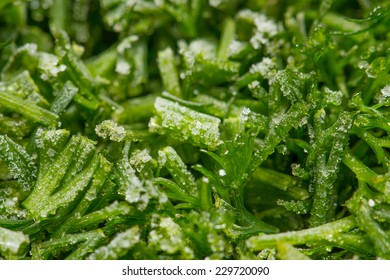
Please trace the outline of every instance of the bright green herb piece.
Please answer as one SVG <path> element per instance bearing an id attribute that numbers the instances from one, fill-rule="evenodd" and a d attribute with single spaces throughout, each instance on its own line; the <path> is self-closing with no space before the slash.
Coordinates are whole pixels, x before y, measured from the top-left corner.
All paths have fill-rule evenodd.
<path id="1" fill-rule="evenodd" d="M 181 141 L 188 141 L 197 146 L 210 148 L 211 149 L 216 149 L 221 143 L 219 129 L 220 120 L 215 117 L 201 113 L 180 105 L 178 103 L 158 97 L 155 102 L 156 116 L 152 118 L 149 124 L 149 127 L 152 132 L 158 132 L 164 134 L 169 134 L 169 136 Z"/>
<path id="2" fill-rule="evenodd" d="M 94 173 L 99 163 L 99 156 L 95 156 L 81 172 L 81 168 L 86 163 L 82 160 L 86 160 L 91 151 L 91 141 L 80 137 L 72 137 L 68 143 L 60 153 L 55 157 L 56 151 L 53 150 L 54 156 L 54 160 L 50 165 L 47 170 L 40 169 L 35 186 L 31 194 L 22 204 L 28 209 L 32 218 L 37 219 L 44 219 L 50 214 L 54 214 L 58 207 L 65 206 L 76 198 L 79 192 L 86 188 Z M 77 155 L 79 161 L 72 159 Z M 56 138 L 50 138 L 52 142 Z"/>
<path id="3" fill-rule="evenodd" d="M 297 260 L 310 260 L 310 258 L 288 243 L 282 241 L 278 241 L 276 244 L 276 246 L 278 253 L 278 257 L 279 259 L 292 260 L 290 259 Z"/>
<path id="4" fill-rule="evenodd" d="M 25 150 L 23 147 L 16 143 L 6 135 L 0 135 L 0 159 L 4 161 L 8 166 L 10 170 L 12 176 L 18 180 L 24 187 L 26 189 L 30 189 L 37 175 L 36 176 L 37 171 L 32 158 Z"/>
<path id="5" fill-rule="evenodd" d="M 223 31 L 222 32 L 222 37 L 220 41 L 220 44 L 218 49 L 217 58 L 222 60 L 226 60 L 228 56 L 229 47 L 232 42 L 233 42 L 235 34 L 235 24 L 234 20 L 228 18 L 225 22 Z"/>
<path id="6" fill-rule="evenodd" d="M 109 244 L 96 249 L 89 257 L 89 259 L 95 259 L 113 260 L 118 259 L 124 256 L 131 248 L 137 244 L 140 238 L 139 227 L 135 227 L 130 229 L 116 235 Z"/>
<path id="7" fill-rule="evenodd" d="M 181 91 L 179 81 L 179 76 L 175 64 L 175 58 L 172 49 L 168 48 L 159 52 L 158 57 L 158 63 L 160 72 L 163 82 L 165 90 L 170 93 L 176 96 L 181 97 Z"/>
<path id="8" fill-rule="evenodd" d="M 41 124 L 54 127 L 57 126 L 58 120 L 58 116 L 55 114 L 32 103 L 3 92 L 0 92 L 0 105 L 8 109 L 12 110 L 21 114 L 27 118 L 35 122 L 41 123 Z"/>
<path id="9" fill-rule="evenodd" d="M 56 38 L 56 53 L 68 70 L 65 74 L 67 79 L 71 80 L 75 86 L 79 89 L 79 94 L 74 95 L 75 101 L 86 107 L 90 109 L 96 109 L 98 105 L 98 101 L 94 94 L 95 83 L 83 62 L 80 61 L 75 54 L 70 43 L 70 39 L 66 33 L 62 31 L 55 31 L 54 34 Z"/>
<path id="10" fill-rule="evenodd" d="M 265 235 L 255 236 L 248 239 L 247 244 L 250 249 L 255 250 L 260 250 L 265 248 L 274 247 L 278 241 L 282 241 L 287 242 L 294 245 L 304 244 L 312 242 L 320 242 L 323 240 L 328 241 L 332 241 L 335 234 L 351 231 L 352 229 L 356 228 L 356 219 L 350 216 L 340 220 L 317 227 L 296 232 L 291 232 L 281 233 L 273 235 Z"/>
<path id="11" fill-rule="evenodd" d="M 306 189 L 302 188 L 302 182 L 298 178 L 272 170 L 263 168 L 258 168 L 253 175 L 254 179 L 272 186 L 283 190 L 287 192 L 294 198 L 303 200 L 308 198 L 309 195 Z"/>
<path id="12" fill-rule="evenodd" d="M 363 259 L 390 259 L 390 136 L 390 50 L 389 31 L 390 7 L 386 0 L 366 1 L 307 1 L 189 0 L 7 1 L 0 3 L 0 259 L 220 259 L 312 259 L 316 260 Z"/>
<path id="13" fill-rule="evenodd" d="M 171 147 L 165 147 L 159 151 L 159 157 L 158 159 L 161 167 L 166 167 L 169 172 L 174 179 L 180 186 L 184 190 L 189 193 L 194 193 L 196 189 L 196 184 L 195 179 L 191 173 L 188 170 L 184 163 L 175 150 Z"/>
<path id="14" fill-rule="evenodd" d="M 249 173 L 254 172 L 257 167 L 271 154 L 273 153 L 275 148 L 281 141 L 286 139 L 289 131 L 293 127 L 297 127 L 305 116 L 308 109 L 307 104 L 295 103 L 290 108 L 286 113 L 281 116 L 274 116 L 274 117 L 269 125 L 269 129 L 261 149 L 256 151 L 255 152 L 250 166 L 249 167 Z"/>
<path id="15" fill-rule="evenodd" d="M 317 156 L 315 164 L 316 173 L 314 175 L 314 188 L 313 205 L 311 211 L 311 215 L 309 222 L 311 226 L 317 226 L 325 223 L 330 220 L 329 214 L 329 209 L 331 209 L 331 198 L 333 190 L 333 184 L 337 177 L 337 173 L 339 170 L 339 166 L 341 162 L 343 152 L 348 141 L 348 135 L 352 122 L 351 116 L 345 115 L 339 115 L 339 120 L 329 132 L 334 139 L 331 144 L 329 155 L 326 161 L 326 155 L 319 146 L 314 148 L 322 152 Z M 326 135 L 322 134 L 320 137 L 327 139 Z"/>
<path id="16" fill-rule="evenodd" d="M 51 107 L 51 111 L 56 114 L 60 114 L 64 112 L 66 108 L 70 103 L 75 95 L 78 91 L 78 87 L 77 89 L 73 84 L 69 81 L 64 84 L 64 85 L 62 89 L 61 89 L 53 102 Z"/>
<path id="17" fill-rule="evenodd" d="M 32 246 L 32 259 L 48 259 L 60 254 L 69 250 L 69 246 L 76 246 L 74 245 L 82 246 L 82 243 L 86 243 L 92 240 L 96 240 L 105 235 L 99 230 L 91 231 L 77 234 L 70 234 L 57 239 L 49 240 Z"/>

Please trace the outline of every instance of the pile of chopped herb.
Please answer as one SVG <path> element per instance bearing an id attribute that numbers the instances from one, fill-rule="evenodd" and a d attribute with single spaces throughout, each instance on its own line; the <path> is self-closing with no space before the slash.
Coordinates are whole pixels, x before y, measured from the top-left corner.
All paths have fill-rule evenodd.
<path id="1" fill-rule="evenodd" d="M 0 259 L 390 259 L 390 6 L 387 0 L 294 1 L 286 0 L 68 0 L 1 0 L 0 5 Z"/>

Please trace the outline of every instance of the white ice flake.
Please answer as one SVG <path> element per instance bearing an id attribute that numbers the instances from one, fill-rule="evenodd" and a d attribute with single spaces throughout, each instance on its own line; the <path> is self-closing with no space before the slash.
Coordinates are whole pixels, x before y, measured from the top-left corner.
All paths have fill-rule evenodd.
<path id="1" fill-rule="evenodd" d="M 332 90 L 327 87 L 324 88 L 325 95 L 325 99 L 328 104 L 332 104 L 337 106 L 341 105 L 342 101 L 342 99 L 343 95 L 341 91 L 336 91 Z"/>
<path id="2" fill-rule="evenodd" d="M 251 110 L 249 108 L 245 107 L 242 110 L 241 115 L 240 113 L 240 117 L 243 121 L 247 121 L 250 113 L 251 113 Z"/>
<path id="3" fill-rule="evenodd" d="M 145 165 L 147 163 L 151 161 L 152 161 L 152 157 L 149 154 L 146 149 L 142 149 L 144 150 L 139 150 L 135 151 L 133 155 L 130 160 L 130 164 L 139 172 L 141 172 Z"/>
<path id="4" fill-rule="evenodd" d="M 126 136 L 126 132 L 124 128 L 115 123 L 114 121 L 110 120 L 105 120 L 100 124 L 96 126 L 95 131 L 97 135 L 103 138 L 108 138 L 113 141 L 120 142 L 124 140 Z"/>
<path id="5" fill-rule="evenodd" d="M 130 73 L 131 67 L 131 65 L 127 62 L 123 60 L 119 60 L 116 64 L 115 71 L 118 73 L 122 75 L 126 75 Z"/>
<path id="6" fill-rule="evenodd" d="M 383 102 L 390 101 L 390 85 L 386 85 L 386 86 L 382 88 L 380 92 L 381 92 L 381 94 L 378 99 L 380 101 L 378 102 Z"/>
<path id="7" fill-rule="evenodd" d="M 216 8 L 218 8 L 226 1 L 222 0 L 210 0 L 208 1 L 210 6 Z"/>
<path id="8" fill-rule="evenodd" d="M 376 203 L 375 202 L 373 199 L 369 199 L 368 201 L 368 205 L 371 207 L 374 207 Z"/>
<path id="9" fill-rule="evenodd" d="M 188 47 L 189 51 L 196 55 L 196 56 L 201 55 L 203 58 L 208 59 L 214 59 L 216 55 L 216 45 L 212 41 L 204 39 L 198 39 L 191 42 Z"/>
<path id="10" fill-rule="evenodd" d="M 233 40 L 230 44 L 228 48 L 228 55 L 231 56 L 236 54 L 240 52 L 244 47 L 245 46 L 244 43 L 241 42 L 236 40 Z"/>
<path id="11" fill-rule="evenodd" d="M 23 233 L 14 231 L 4 228 L 0 227 L 0 244 L 2 251 L 3 254 L 10 255 L 17 255 L 22 247 L 30 243 L 29 237 Z"/>
<path id="12" fill-rule="evenodd" d="M 119 44 L 116 49 L 117 50 L 119 54 L 123 54 L 126 50 L 131 48 L 133 43 L 137 41 L 138 41 L 139 37 L 135 35 L 131 35 L 122 40 Z"/>
<path id="13" fill-rule="evenodd" d="M 245 19 L 251 23 L 254 24 L 255 28 L 254 33 L 251 38 L 250 42 L 255 49 L 258 49 L 269 44 L 271 39 L 277 35 L 283 28 L 273 20 L 261 13 L 257 13 L 250 10 L 243 10 L 238 13 L 238 17 Z"/>
<path id="14" fill-rule="evenodd" d="M 248 87 L 250 90 L 254 90 L 256 88 L 260 86 L 260 82 L 256 80 L 252 82 L 248 85 Z"/>
<path id="15" fill-rule="evenodd" d="M 261 62 L 252 65 L 249 71 L 251 72 L 249 73 L 258 73 L 263 77 L 268 79 L 272 77 L 275 72 L 274 70 L 275 68 L 275 64 L 272 59 L 271 59 L 268 57 L 264 57 Z"/>
<path id="16" fill-rule="evenodd" d="M 46 80 L 52 77 L 57 77 L 58 73 L 62 72 L 66 70 L 66 65 L 62 64 L 58 65 L 59 61 L 57 57 L 51 54 L 45 53 L 41 53 L 40 56 L 38 67 L 43 73 L 41 74 L 41 78 L 45 80 Z"/>

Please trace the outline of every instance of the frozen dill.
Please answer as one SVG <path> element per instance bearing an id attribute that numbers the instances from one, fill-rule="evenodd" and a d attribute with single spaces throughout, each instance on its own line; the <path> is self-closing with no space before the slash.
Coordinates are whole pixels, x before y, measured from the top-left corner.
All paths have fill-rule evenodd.
<path id="1" fill-rule="evenodd" d="M 386 259 L 390 259 L 390 44 L 389 37 L 390 7 L 387 1 L 262 1 L 240 0 L 227 1 L 187 0 L 132 1 L 118 0 L 83 1 L 7 1 L 0 2 L 0 259 L 7 259 Z"/>

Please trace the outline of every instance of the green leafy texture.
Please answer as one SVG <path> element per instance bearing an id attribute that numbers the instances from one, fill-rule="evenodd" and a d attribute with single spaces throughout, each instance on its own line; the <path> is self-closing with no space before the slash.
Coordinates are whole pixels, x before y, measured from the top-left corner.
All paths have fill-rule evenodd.
<path id="1" fill-rule="evenodd" d="M 72 216 L 57 229 L 53 234 L 55 236 L 59 236 L 65 232 L 76 232 L 85 228 L 89 228 L 98 226 L 101 223 L 111 219 L 113 217 L 120 215 L 126 215 L 131 213 L 131 207 L 127 203 L 123 202 L 114 202 L 102 209 L 86 214 L 80 218 L 81 213 L 85 212 L 86 207 L 86 201 L 84 200 L 72 214 Z M 84 205 L 84 209 L 80 207 Z"/>
<path id="2" fill-rule="evenodd" d="M 200 39 L 192 42 L 188 45 L 183 42 L 179 42 L 179 52 L 182 56 L 183 64 L 185 71 L 179 75 L 185 80 L 183 82 L 184 92 L 190 95 L 189 88 L 193 85 L 199 85 L 208 87 L 221 84 L 232 81 L 237 78 L 240 65 L 236 62 L 228 60 L 221 60 L 216 58 L 216 49 L 217 47 L 215 43 L 211 41 Z"/>
<path id="3" fill-rule="evenodd" d="M 168 48 L 159 52 L 158 57 L 158 63 L 161 77 L 163 81 L 164 87 L 168 92 L 174 95 L 179 97 L 181 96 L 181 92 L 177 70 L 175 64 L 175 58 L 173 52 L 170 48 Z"/>
<path id="4" fill-rule="evenodd" d="M 159 156 L 158 160 L 159 160 L 160 167 L 166 167 L 169 172 L 173 178 L 180 186 L 185 191 L 190 194 L 196 193 L 196 184 L 195 179 L 191 173 L 188 170 L 185 164 L 174 149 L 171 147 L 165 147 L 159 151 Z"/>
<path id="5" fill-rule="evenodd" d="M 174 259 L 194 259 L 194 253 L 191 247 L 179 225 L 173 221 L 171 217 L 164 217 L 154 216 L 152 219 L 153 223 L 150 231 L 148 235 L 148 247 L 153 250 L 162 252 L 161 258 Z"/>
<path id="6" fill-rule="evenodd" d="M 51 111 L 56 114 L 60 114 L 64 112 L 72 100 L 74 96 L 78 91 L 78 89 L 69 81 L 67 81 L 54 100 L 51 106 Z"/>
<path id="7" fill-rule="evenodd" d="M 290 259 L 297 260 L 309 260 L 311 259 L 298 250 L 298 249 L 287 243 L 282 241 L 278 241 L 276 244 L 276 247 L 278 251 L 278 258 L 284 260 L 282 259 L 288 260 L 292 260 Z"/>
<path id="8" fill-rule="evenodd" d="M 5 135 L 9 135 L 11 137 L 15 137 L 20 138 L 30 134 L 33 128 L 28 120 L 20 116 L 11 117 L 2 115 L 0 115 L 0 129 Z"/>
<path id="9" fill-rule="evenodd" d="M 32 218 L 37 219 L 44 219 L 50 214 L 55 214 L 57 209 L 67 205 L 77 197 L 79 193 L 86 189 L 96 169 L 99 165 L 100 156 L 94 156 L 89 163 L 85 164 L 84 160 L 88 159 L 93 151 L 93 145 L 91 141 L 81 137 L 73 136 L 60 153 L 52 150 L 51 154 L 47 154 L 50 159 L 45 159 L 52 162 L 44 169 L 45 160 L 43 159 L 40 167 L 34 189 L 29 197 L 23 202 L 23 206 L 28 210 Z M 45 142 L 61 141 L 61 131 L 45 133 L 42 143 L 38 143 L 38 148 L 45 149 Z M 54 136 L 60 134 L 58 138 Z"/>
<path id="10" fill-rule="evenodd" d="M 36 86 L 27 72 L 22 72 L 21 74 L 6 83 L 0 83 L 0 108 L 4 108 L 22 115 L 29 120 L 48 126 L 57 126 L 58 120 L 58 116 L 54 113 L 47 110 L 38 105 L 43 105 L 47 102 L 37 92 L 37 88 Z"/>
<path id="11" fill-rule="evenodd" d="M 101 259 L 106 260 L 113 260 L 118 259 L 124 256 L 134 245 L 138 243 L 140 236 L 139 229 L 138 227 L 134 227 L 122 233 L 118 233 L 110 242 L 110 243 L 104 246 L 97 248 L 89 257 L 89 259 L 93 259 L 97 260 Z"/>
<path id="12" fill-rule="evenodd" d="M 96 109 L 98 105 L 98 101 L 94 94 L 95 83 L 83 62 L 78 59 L 73 50 L 68 36 L 65 32 L 61 31 L 55 31 L 54 35 L 56 38 L 56 47 L 55 51 L 56 53 L 68 70 L 64 75 L 64 79 L 72 81 L 75 86 L 79 89 L 79 94 L 74 96 L 76 102 L 90 109 Z"/>
<path id="13" fill-rule="evenodd" d="M 199 213 L 197 212 L 191 211 L 188 216 L 179 220 L 178 223 L 183 226 L 184 232 L 190 239 L 190 240 L 196 244 L 198 249 L 196 258 L 221 259 L 228 259 L 233 253 L 233 246 L 228 242 L 229 238 L 223 230 L 232 225 L 232 217 L 226 212 L 219 210 L 215 211 L 207 212 L 204 211 Z M 185 224 L 189 224 L 192 226 L 184 227 Z"/>
<path id="14" fill-rule="evenodd" d="M 351 216 L 339 220 L 322 226 L 320 226 L 315 228 L 303 230 L 299 232 L 290 232 L 282 233 L 274 235 L 264 235 L 252 237 L 248 239 L 247 244 L 250 249 L 255 250 L 260 250 L 265 248 L 274 247 L 278 241 L 283 241 L 288 242 L 293 245 L 305 244 L 307 243 L 325 240 L 325 241 L 332 242 L 335 234 L 351 231 L 353 229 L 357 227 L 355 219 Z"/>
<path id="15" fill-rule="evenodd" d="M 180 25 L 179 25 L 182 29 L 184 36 L 195 37 L 198 32 L 197 28 L 197 24 L 203 3 L 203 1 L 199 0 L 193 0 L 188 3 L 184 1 L 179 2 L 175 1 L 168 0 L 160 1 L 158 5 L 164 9 L 167 12 L 173 16 Z"/>
<path id="16" fill-rule="evenodd" d="M 177 200 L 182 201 L 188 203 L 193 207 L 197 207 L 199 203 L 196 197 L 197 195 L 197 186 L 195 180 L 193 176 L 188 170 L 186 166 L 182 160 L 176 152 L 172 147 L 166 147 L 158 151 L 158 158 L 159 164 L 161 168 L 165 167 L 171 175 L 176 183 L 173 182 L 164 178 L 156 178 L 154 182 L 161 185 L 165 188 L 164 190 L 168 197 L 173 201 Z"/>
<path id="17" fill-rule="evenodd" d="M 0 184 L 0 195 L 1 199 L 0 208 L 0 219 L 3 219 L 4 222 L 8 219 L 12 219 L 15 221 L 26 216 L 25 210 L 20 206 L 20 202 L 24 200 L 28 195 L 31 190 L 29 188 L 25 189 L 15 180 L 10 180 L 6 181 L 2 181 Z"/>
<path id="18" fill-rule="evenodd" d="M 295 177 L 272 170 L 263 168 L 259 168 L 254 172 L 253 177 L 254 179 L 272 186 L 283 190 L 290 194 L 292 198 L 304 200 L 310 196 L 309 195 L 306 189 L 302 187 L 302 181 Z"/>
<path id="19" fill-rule="evenodd" d="M 99 159 L 99 165 L 94 173 L 89 186 L 83 197 L 71 214 L 67 218 L 55 231 L 52 236 L 60 236 L 69 232 L 75 232 L 86 227 L 109 220 L 110 215 L 129 214 L 130 208 L 126 203 L 122 202 L 121 203 L 115 202 L 105 208 L 86 214 L 87 212 L 102 189 L 106 187 L 107 177 L 111 170 L 112 166 L 102 155 Z"/>
<path id="20" fill-rule="evenodd" d="M 77 234 L 70 235 L 66 235 L 58 239 L 54 239 L 46 241 L 41 243 L 37 243 L 33 245 L 31 250 L 32 259 L 42 260 L 43 259 L 49 259 L 58 256 L 62 253 L 70 250 L 74 246 L 81 246 L 86 243 L 88 243 L 92 240 L 98 240 L 105 235 L 100 230 L 91 231 Z"/>
<path id="21" fill-rule="evenodd" d="M 80 1 L 1 1 L 0 10 L 0 237 L 13 241 L 0 243 L 0 258 L 13 259 L 275 259 L 389 259 L 390 197 L 389 191 L 390 165 L 390 105 L 389 4 L 385 1 L 225 1 L 187 0 L 133 1 L 119 0 Z"/>
<path id="22" fill-rule="evenodd" d="M 158 97 L 155 102 L 156 116 L 152 118 L 149 124 L 149 127 L 152 132 L 158 132 L 164 134 L 169 133 L 170 136 L 181 141 L 188 141 L 197 146 L 210 148 L 211 149 L 216 149 L 221 142 L 220 137 L 219 128 L 220 120 L 212 116 L 201 113 L 180 105 L 178 103 L 162 98 Z"/>
<path id="23" fill-rule="evenodd" d="M 235 22 L 231 19 L 226 19 L 225 23 L 224 24 L 224 28 L 222 32 L 222 35 L 219 46 L 217 56 L 218 59 L 223 60 L 227 59 L 228 55 L 229 47 L 233 40 L 234 40 L 235 30 Z"/>
<path id="24" fill-rule="evenodd" d="M 118 187 L 118 194 L 123 195 L 124 200 L 131 204 L 136 206 L 138 210 L 142 211 L 145 210 L 148 205 L 154 201 L 157 200 L 162 203 L 166 202 L 166 197 L 159 192 L 150 177 L 145 178 L 136 173 L 135 168 L 131 164 L 131 159 L 129 159 L 129 150 L 130 146 L 128 142 L 123 149 L 123 157 L 117 161 L 114 167 L 114 180 Z M 149 155 L 144 163 L 145 164 L 151 159 Z"/>
<path id="25" fill-rule="evenodd" d="M 20 184 L 22 184 L 25 189 L 29 190 L 37 175 L 37 171 L 32 159 L 30 155 L 26 152 L 24 148 L 5 135 L 0 135 L 0 157 L 8 166 L 10 170 L 12 176 L 18 180 Z"/>
<path id="26" fill-rule="evenodd" d="M 49 126 L 56 127 L 58 120 L 58 116 L 55 114 L 47 110 L 25 101 L 19 98 L 13 96 L 6 93 L 0 93 L 0 101 L 1 105 L 5 107 L 19 113 L 23 115 L 27 118 L 33 121 Z"/>
<path id="27" fill-rule="evenodd" d="M 374 245 L 376 254 L 381 258 L 385 259 L 389 258 L 388 248 L 390 247 L 390 241 L 388 235 L 380 226 L 377 221 L 374 220 L 371 213 L 369 204 L 367 199 L 361 198 L 360 202 L 355 200 L 359 200 L 355 197 L 349 201 L 349 207 L 354 214 L 358 217 L 357 220 L 359 225 L 362 230 L 366 231 L 368 236 L 372 241 Z"/>
<path id="28" fill-rule="evenodd" d="M 264 140 L 264 143 L 262 149 L 254 151 L 253 160 L 249 168 L 249 172 L 251 173 L 271 154 L 279 143 L 283 140 L 287 138 L 289 130 L 293 127 L 297 127 L 301 121 L 305 116 L 307 109 L 308 109 L 306 104 L 294 103 L 286 113 L 281 116 L 274 117 L 269 126 L 269 130 Z"/>
<path id="29" fill-rule="evenodd" d="M 350 116 L 346 115 L 340 115 L 337 123 L 329 131 L 329 136 L 324 133 L 320 133 L 323 143 L 331 144 L 329 154 L 326 160 L 326 153 L 320 150 L 324 149 L 314 145 L 313 150 L 321 151 L 315 160 L 313 171 L 316 170 L 313 177 L 314 192 L 313 201 L 313 205 L 311 211 L 311 216 L 308 222 L 313 226 L 317 226 L 325 223 L 329 221 L 329 209 L 331 209 L 331 198 L 333 190 L 333 184 L 337 177 L 337 173 L 342 159 L 341 155 L 348 141 L 348 133 L 352 124 L 352 120 Z M 336 139 L 332 141 L 330 137 Z"/>

